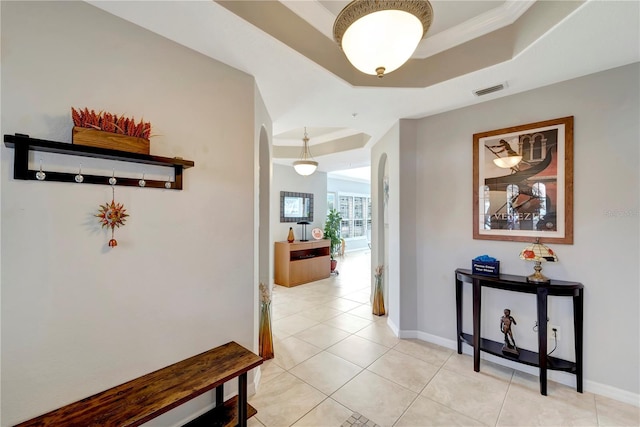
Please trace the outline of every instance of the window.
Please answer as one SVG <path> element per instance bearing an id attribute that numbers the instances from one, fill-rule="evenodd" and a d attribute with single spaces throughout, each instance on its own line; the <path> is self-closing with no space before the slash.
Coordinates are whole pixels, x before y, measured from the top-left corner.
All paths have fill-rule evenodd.
<path id="1" fill-rule="evenodd" d="M 345 239 L 354 238 L 366 238 L 371 227 L 371 198 L 366 195 L 355 194 L 351 195 L 345 194 L 340 194 L 338 199 L 339 201 L 339 211 L 342 217 L 341 230 L 341 237 Z"/>
<path id="2" fill-rule="evenodd" d="M 336 202 L 336 193 L 332 192 L 328 192 L 327 195 L 327 214 L 333 209 L 337 209 Z"/>

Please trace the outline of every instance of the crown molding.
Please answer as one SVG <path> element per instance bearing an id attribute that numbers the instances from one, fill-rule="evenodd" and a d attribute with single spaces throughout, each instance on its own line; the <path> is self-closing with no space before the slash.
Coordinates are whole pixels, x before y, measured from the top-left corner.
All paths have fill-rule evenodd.
<path id="1" fill-rule="evenodd" d="M 418 46 L 412 58 L 419 59 L 423 59 L 437 54 L 512 24 L 534 4 L 535 0 L 509 0 L 502 5 L 455 26 L 422 40 Z"/>
<path id="2" fill-rule="evenodd" d="M 283 0 L 279 0 L 282 4 L 307 22 L 317 30 L 331 40 L 333 40 L 333 27 L 336 17 L 318 1 Z"/>

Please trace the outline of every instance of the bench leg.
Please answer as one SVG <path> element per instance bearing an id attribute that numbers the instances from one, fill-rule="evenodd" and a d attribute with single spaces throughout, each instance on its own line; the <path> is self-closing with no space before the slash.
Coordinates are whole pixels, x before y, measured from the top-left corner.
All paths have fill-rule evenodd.
<path id="1" fill-rule="evenodd" d="M 216 387 L 216 407 L 223 405 L 224 401 L 224 384 L 220 385 L 221 386 Z"/>
<path id="2" fill-rule="evenodd" d="M 238 427 L 247 427 L 247 374 L 246 372 L 238 377 Z"/>

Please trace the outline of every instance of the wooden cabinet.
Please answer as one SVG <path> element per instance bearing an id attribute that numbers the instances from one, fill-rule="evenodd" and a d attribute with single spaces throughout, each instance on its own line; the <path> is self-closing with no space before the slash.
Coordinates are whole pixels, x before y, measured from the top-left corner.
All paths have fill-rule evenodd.
<path id="1" fill-rule="evenodd" d="M 288 287 L 294 286 L 330 277 L 330 241 L 324 239 L 304 242 L 296 241 L 292 243 L 285 242 L 275 242 L 275 253 L 274 260 L 275 264 L 274 281 L 276 284 Z"/>

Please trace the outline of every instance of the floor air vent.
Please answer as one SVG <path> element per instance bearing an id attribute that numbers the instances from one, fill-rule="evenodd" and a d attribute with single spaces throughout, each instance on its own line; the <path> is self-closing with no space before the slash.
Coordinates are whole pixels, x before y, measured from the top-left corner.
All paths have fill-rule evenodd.
<path id="1" fill-rule="evenodd" d="M 503 83 L 490 87 L 473 91 L 474 95 L 479 96 L 487 95 L 488 94 L 502 90 L 507 87 L 507 83 Z"/>

